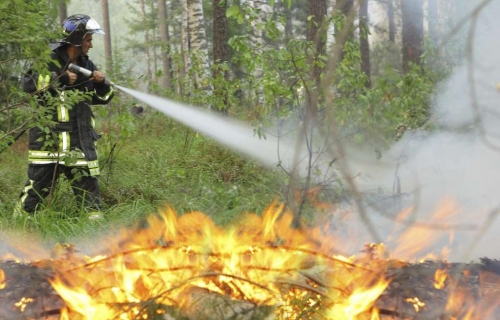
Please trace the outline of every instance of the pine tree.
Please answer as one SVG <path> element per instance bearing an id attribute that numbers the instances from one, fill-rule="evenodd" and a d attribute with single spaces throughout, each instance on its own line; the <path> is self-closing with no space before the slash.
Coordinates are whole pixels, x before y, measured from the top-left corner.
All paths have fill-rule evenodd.
<path id="1" fill-rule="evenodd" d="M 227 48 L 227 32 L 228 24 L 226 15 L 227 3 L 225 0 L 213 0 L 213 30 L 214 28 L 213 37 L 213 54 L 214 72 L 213 77 L 215 80 L 214 91 L 216 99 L 221 102 L 218 108 L 227 114 L 228 102 L 227 91 L 219 85 L 218 77 L 227 80 L 228 78 L 228 73 L 226 70 L 222 70 L 220 66 L 224 63 L 228 61 Z"/>
<path id="2" fill-rule="evenodd" d="M 162 82 L 165 89 L 170 88 L 171 84 L 171 64 L 169 56 L 170 50 L 170 39 L 167 21 L 167 6 L 165 0 L 158 0 L 158 18 L 160 30 L 161 50 L 161 56 L 163 72 L 162 77 Z"/>

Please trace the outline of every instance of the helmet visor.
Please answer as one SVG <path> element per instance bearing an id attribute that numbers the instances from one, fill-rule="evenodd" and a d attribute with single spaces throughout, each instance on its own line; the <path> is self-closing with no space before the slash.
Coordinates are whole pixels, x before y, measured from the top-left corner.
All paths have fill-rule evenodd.
<path id="1" fill-rule="evenodd" d="M 87 22 L 85 28 L 86 33 L 97 34 L 105 34 L 102 30 L 99 24 L 92 18 L 90 18 Z"/>

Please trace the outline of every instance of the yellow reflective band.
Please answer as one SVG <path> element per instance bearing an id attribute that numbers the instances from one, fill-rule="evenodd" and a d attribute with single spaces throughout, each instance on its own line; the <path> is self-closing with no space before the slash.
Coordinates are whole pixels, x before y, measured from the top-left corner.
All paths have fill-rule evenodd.
<path id="1" fill-rule="evenodd" d="M 70 138 L 68 132 L 61 132 L 58 134 L 59 140 L 59 150 L 62 150 L 60 151 L 65 152 L 69 150 L 70 148 Z"/>
<path id="2" fill-rule="evenodd" d="M 63 147 L 64 142 L 63 141 L 63 136 L 61 131 L 59 134 L 58 132 L 58 150 L 63 151 L 65 151 Z"/>
<path id="3" fill-rule="evenodd" d="M 59 123 L 60 122 L 68 122 L 69 120 L 69 112 L 68 108 L 63 105 L 59 105 L 57 108 L 57 114 Z"/>
<path id="4" fill-rule="evenodd" d="M 50 158 L 59 157 L 63 154 L 52 151 L 36 150 L 28 150 L 29 157 L 33 157 Z M 82 152 L 77 152 L 77 157 L 81 157 L 84 158 L 84 153 Z M 74 150 L 73 153 L 75 153 Z"/>
<path id="5" fill-rule="evenodd" d="M 94 160 L 92 161 L 88 161 L 88 164 L 89 168 L 94 168 L 99 166 L 99 164 L 98 160 Z"/>
<path id="6" fill-rule="evenodd" d="M 111 87 L 109 92 L 104 96 L 102 96 L 96 95 L 97 98 L 103 101 L 107 101 L 112 94 L 113 92 L 113 87 Z"/>
<path id="7" fill-rule="evenodd" d="M 63 160 L 53 159 L 28 159 L 28 164 L 53 164 L 57 163 L 60 165 L 62 165 L 70 167 L 87 167 L 88 165 L 87 161 L 85 160 L 77 160 L 76 162 L 68 164 Z"/>
<path id="8" fill-rule="evenodd" d="M 91 176 L 95 176 L 100 175 L 99 162 L 98 160 L 93 160 L 95 161 L 88 161 L 88 165 L 89 171 Z"/>
<path id="9" fill-rule="evenodd" d="M 28 164 L 52 164 L 56 163 L 70 167 L 88 167 L 89 171 L 92 176 L 100 175 L 99 163 L 98 160 L 91 161 L 87 161 L 83 152 L 76 153 L 76 162 L 68 164 L 64 161 L 66 157 L 75 157 L 75 151 L 69 151 L 57 153 L 49 151 L 29 150 L 28 155 Z"/>
<path id="10" fill-rule="evenodd" d="M 31 161 L 31 160 L 36 161 L 43 161 L 52 160 L 53 162 L 57 162 L 57 160 L 63 160 L 64 158 L 65 157 L 70 156 L 74 156 L 76 152 L 69 153 L 71 152 L 59 152 L 59 153 L 51 151 L 29 150 L 28 153 L 28 160 Z M 77 153 L 76 154 L 76 158 L 79 159 L 85 159 L 85 157 L 83 152 L 79 152 Z"/>
<path id="11" fill-rule="evenodd" d="M 28 153 L 29 154 L 28 157 L 31 158 L 50 158 L 48 159 L 54 158 L 58 158 L 60 155 L 57 153 L 49 151 L 37 151 L 29 150 Z"/>
<path id="12" fill-rule="evenodd" d="M 22 203 L 23 205 L 28 195 L 28 192 L 32 189 L 33 189 L 34 184 L 34 180 L 29 179 L 29 184 L 26 186 L 25 187 L 22 192 L 22 196 L 19 201 L 21 205 L 21 210 L 22 208 Z"/>
<path id="13" fill-rule="evenodd" d="M 37 84 L 36 89 L 37 87 L 37 91 L 42 91 L 40 90 L 44 89 L 49 86 L 50 80 L 50 75 L 46 75 L 46 76 L 39 75 Z"/>

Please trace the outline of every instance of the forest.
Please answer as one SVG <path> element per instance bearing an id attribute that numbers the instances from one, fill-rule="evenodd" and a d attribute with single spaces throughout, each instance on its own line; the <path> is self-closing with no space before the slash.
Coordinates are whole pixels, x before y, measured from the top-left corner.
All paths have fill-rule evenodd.
<path id="1" fill-rule="evenodd" d="M 489 0 L 67 0 L 1 0 L 0 9 L 0 237 L 5 238 L 4 252 L 14 251 L 31 258 L 34 251 L 48 252 L 65 244 L 75 244 L 84 253 L 100 251 L 103 241 L 134 251 L 136 247 L 121 230 L 134 230 L 140 245 L 168 247 L 172 242 L 183 248 L 202 248 L 199 256 L 226 257 L 205 242 L 201 234 L 209 238 L 229 229 L 260 248 L 298 248 L 307 243 L 319 251 L 311 260 L 322 260 L 325 252 L 348 256 L 360 253 L 411 262 L 431 256 L 434 261 L 475 262 L 484 257 L 499 259 L 497 250 L 490 245 L 500 240 L 496 168 L 500 155 L 497 108 L 500 91 L 498 34 L 500 5 Z M 16 214 L 28 169 L 28 131 L 36 127 L 49 136 L 56 126 L 40 103 L 44 88 L 33 94 L 23 91 L 22 80 L 28 70 L 46 71 L 50 62 L 50 45 L 61 40 L 64 21 L 73 14 L 87 14 L 98 22 L 105 34 L 94 34 L 89 57 L 114 85 L 114 96 L 109 104 L 92 106 L 96 121 L 100 189 L 103 205 L 99 219 L 89 219 L 91 212 L 76 202 L 69 179 L 55 179 L 35 214 Z M 290 292 L 276 300 L 259 291 L 259 282 L 227 285 L 216 282 L 198 287 L 244 302 L 234 314 L 225 309 L 219 319 L 262 318 L 272 313 L 276 319 L 376 319 L 374 308 L 403 319 L 414 319 L 418 303 L 411 299 L 411 312 L 393 309 L 374 299 L 353 317 L 338 311 L 337 297 L 322 277 L 299 273 L 301 296 L 290 308 L 276 307 L 270 312 L 266 306 L 290 305 Z M 164 292 L 158 295 L 173 303 L 149 297 L 137 298 L 149 304 L 120 311 L 124 320 L 130 314 L 156 319 L 153 314 L 179 312 L 178 319 L 197 319 L 186 309 L 200 311 L 206 319 L 211 319 L 207 310 L 205 297 L 201 307 L 183 309 L 180 299 Z M 358 264 L 369 264 L 379 276 L 368 285 L 355 276 L 353 283 L 364 288 L 380 285 L 378 295 L 391 286 L 379 282 L 380 269 L 361 259 Z M 141 230 L 156 227 L 166 232 L 162 238 L 146 239 Z M 62 100 L 68 107 L 86 94 L 78 91 Z M 237 276 L 250 279 L 251 272 L 276 270 L 272 263 Z M 285 258 L 294 272 L 312 261 L 301 259 L 297 266 Z M 198 293 L 190 288 L 185 300 L 190 307 Z M 443 319 L 464 316 L 464 309 L 454 309 Z M 83 319 L 94 319 L 70 304 L 67 312 L 80 312 Z M 279 283 L 277 291 L 285 290 L 279 276 L 263 282 Z M 58 98 L 48 98 L 48 107 L 62 103 Z M 77 162 L 71 154 L 62 160 L 69 165 Z M 251 294 L 241 289 L 250 283 L 256 291 Z M 486 312 L 478 311 L 472 319 L 484 319 Z"/>
<path id="2" fill-rule="evenodd" d="M 430 113 L 436 86 L 458 66 L 465 53 L 462 48 L 464 31 L 456 27 L 475 7 L 470 2 L 444 1 L 366 1 L 359 3 L 352 1 L 297 1 L 245 2 L 169 1 L 146 1 L 39 1 L 31 1 L 4 11 L 4 30 L 17 30 L 4 33 L 2 56 L 3 101 L 0 144 L 7 146 L 20 133 L 42 121 L 29 100 L 21 93 L 18 78 L 32 65 L 42 66 L 46 61 L 47 43 L 58 41 L 58 28 L 69 14 L 86 13 L 100 22 L 106 35 L 95 35 L 90 56 L 114 83 L 195 106 L 249 123 L 259 137 L 264 138 L 266 133 L 284 136 L 301 134 L 291 129 L 306 119 L 322 122 L 321 129 L 330 134 L 339 134 L 347 145 L 353 143 L 370 148 L 371 157 L 379 157 L 409 129 L 429 129 L 434 126 Z M 100 141 L 104 162 L 114 164 L 120 150 L 148 133 L 137 134 L 137 130 L 145 130 L 155 120 L 131 117 L 131 111 L 138 107 L 146 107 L 145 118 L 155 112 L 127 95 L 118 92 L 118 97 L 106 108 L 95 107 L 105 138 Z M 303 195 L 314 189 L 329 192 L 339 199 L 348 190 L 339 184 L 310 174 L 305 180 L 295 179 L 289 174 L 290 168 L 281 167 L 285 180 L 280 197 L 291 201 L 293 190 L 302 190 Z M 187 150 L 191 150 L 196 132 L 184 129 L 182 140 Z M 307 120 L 304 124 L 304 132 L 317 130 Z M 2 203 L 9 208 L 14 198 L 9 194 Z M 317 145 L 330 143 L 318 139 Z M 288 187 L 293 179 L 298 186 Z M 22 144 L 22 138 L 11 150 Z"/>

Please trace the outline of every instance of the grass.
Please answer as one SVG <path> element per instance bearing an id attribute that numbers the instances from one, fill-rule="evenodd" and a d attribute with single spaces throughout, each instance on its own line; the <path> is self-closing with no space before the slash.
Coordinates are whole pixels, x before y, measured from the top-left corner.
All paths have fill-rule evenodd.
<path id="1" fill-rule="evenodd" d="M 224 225 L 232 222 L 246 212 L 260 212 L 276 198 L 280 196 L 283 180 L 282 173 L 265 168 L 232 152 L 159 114 L 152 112 L 144 117 L 131 119 L 133 130 L 128 131 L 127 135 L 122 135 L 116 125 L 111 126 L 103 121 L 97 129 L 105 134 L 99 142 L 100 161 L 102 166 L 100 181 L 105 219 L 90 222 L 85 214 L 75 205 L 69 183 L 62 177 L 52 197 L 46 200 L 40 212 L 31 218 L 13 218 L 13 211 L 26 178 L 27 158 L 27 134 L 0 155 L 0 174 L 2 181 L 0 188 L 0 231 L 35 235 L 47 243 L 66 242 L 95 238 L 100 234 L 132 225 L 166 205 L 173 207 L 180 214 L 192 211 L 200 211 L 210 216 L 217 224 Z"/>

